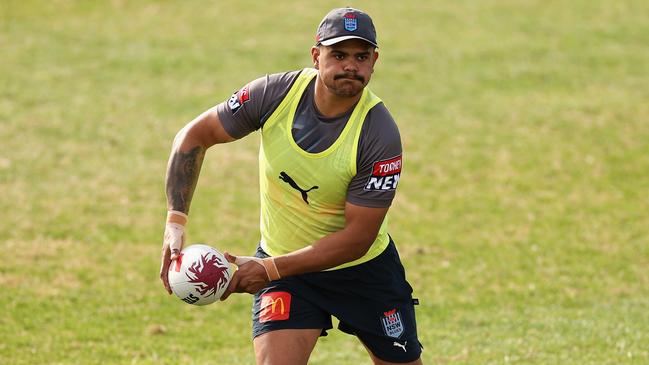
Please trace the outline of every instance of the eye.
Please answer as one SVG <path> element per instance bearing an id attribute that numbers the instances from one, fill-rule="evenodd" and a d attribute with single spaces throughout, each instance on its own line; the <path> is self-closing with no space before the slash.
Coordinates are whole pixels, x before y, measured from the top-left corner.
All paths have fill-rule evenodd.
<path id="1" fill-rule="evenodd" d="M 344 59 L 344 56 L 341 54 L 335 54 L 334 56 L 336 60 L 340 60 L 339 61 Z"/>
<path id="2" fill-rule="evenodd" d="M 360 55 L 356 57 L 358 58 L 357 59 L 360 61 L 364 61 L 368 59 L 370 57 L 366 55 Z"/>

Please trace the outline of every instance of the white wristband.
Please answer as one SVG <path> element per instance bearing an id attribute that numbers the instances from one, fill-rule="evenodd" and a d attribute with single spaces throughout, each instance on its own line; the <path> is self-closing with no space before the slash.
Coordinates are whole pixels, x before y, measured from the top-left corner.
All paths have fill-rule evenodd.
<path id="1" fill-rule="evenodd" d="M 262 266 L 267 274 L 269 281 L 277 280 L 281 278 L 273 258 L 271 257 L 263 259 L 255 257 L 247 256 L 237 256 L 234 263 L 238 266 L 240 266 L 248 262 L 252 261 Z"/>
<path id="2" fill-rule="evenodd" d="M 174 210 L 169 210 L 168 213 L 171 214 L 180 216 L 186 219 L 188 219 L 188 215 L 185 213 L 180 211 Z"/>
<path id="3" fill-rule="evenodd" d="M 185 228 L 183 225 L 176 223 L 167 223 L 165 227 L 164 240 L 169 246 L 170 250 L 172 253 L 176 250 L 181 251 L 184 243 L 184 236 Z"/>

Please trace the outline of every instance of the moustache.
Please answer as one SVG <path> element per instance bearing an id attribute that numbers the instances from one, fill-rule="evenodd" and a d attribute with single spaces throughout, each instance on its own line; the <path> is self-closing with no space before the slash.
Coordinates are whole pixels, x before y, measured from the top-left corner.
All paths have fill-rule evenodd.
<path id="1" fill-rule="evenodd" d="M 361 76 L 356 74 L 349 74 L 345 73 L 343 74 L 339 74 L 334 76 L 334 80 L 342 79 L 345 78 L 349 78 L 357 80 L 361 82 L 362 83 L 364 83 L 365 78 Z"/>

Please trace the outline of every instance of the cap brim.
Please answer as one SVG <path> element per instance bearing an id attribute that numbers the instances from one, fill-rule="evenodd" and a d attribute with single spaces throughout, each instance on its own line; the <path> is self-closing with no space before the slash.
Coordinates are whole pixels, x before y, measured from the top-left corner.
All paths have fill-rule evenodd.
<path id="1" fill-rule="evenodd" d="M 330 46 L 337 43 L 347 40 L 352 39 L 360 39 L 376 47 L 379 47 L 376 43 L 369 40 L 363 37 L 352 35 L 347 35 L 349 36 L 344 36 L 333 38 L 319 42 L 321 44 L 325 46 Z"/>

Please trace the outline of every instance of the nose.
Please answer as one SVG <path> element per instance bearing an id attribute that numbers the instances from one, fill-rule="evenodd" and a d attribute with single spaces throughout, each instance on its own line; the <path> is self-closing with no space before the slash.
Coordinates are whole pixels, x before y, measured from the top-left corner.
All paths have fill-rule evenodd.
<path id="1" fill-rule="evenodd" d="M 358 65 L 356 61 L 352 57 L 346 61 L 343 67 L 344 71 L 354 73 L 358 71 Z"/>

